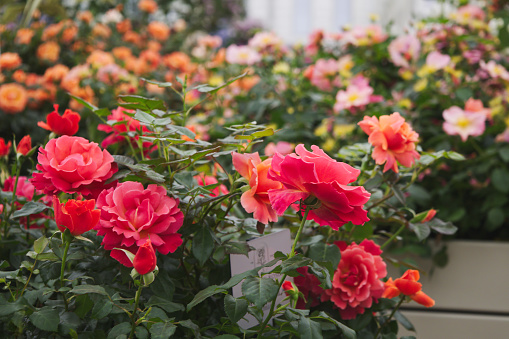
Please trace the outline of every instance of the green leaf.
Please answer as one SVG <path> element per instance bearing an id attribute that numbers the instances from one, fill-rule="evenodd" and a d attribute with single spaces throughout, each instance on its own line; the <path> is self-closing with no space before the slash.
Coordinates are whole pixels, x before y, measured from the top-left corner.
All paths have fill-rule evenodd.
<path id="1" fill-rule="evenodd" d="M 159 307 L 163 309 L 168 313 L 171 313 L 179 311 L 184 311 L 185 307 L 181 304 L 176 303 L 169 301 L 157 296 L 151 296 L 147 304 L 149 306 L 155 306 Z"/>
<path id="2" fill-rule="evenodd" d="M 218 286 L 219 285 L 212 285 L 198 292 L 193 299 L 187 306 L 187 310 L 188 312 L 195 306 L 203 301 L 209 297 L 222 292 L 226 292 L 226 289 Z"/>
<path id="3" fill-rule="evenodd" d="M 166 108 L 163 101 L 159 99 L 147 98 L 141 96 L 133 95 L 119 95 L 118 97 L 123 101 L 127 103 L 133 103 L 129 107 L 143 110 L 145 112 L 154 110 L 156 109 L 166 111 Z M 120 104 L 121 106 L 125 107 L 128 105 Z"/>
<path id="4" fill-rule="evenodd" d="M 59 314 L 58 310 L 53 309 L 49 307 L 44 307 L 35 311 L 29 318 L 33 325 L 42 330 L 47 331 L 56 332 L 58 329 L 58 324 L 60 323 Z"/>
<path id="5" fill-rule="evenodd" d="M 506 163 L 508 163 L 509 161 L 509 146 L 505 146 L 505 147 L 500 148 L 498 152 L 502 160 Z"/>
<path id="6" fill-rule="evenodd" d="M 262 131 L 255 132 L 250 135 L 255 139 L 258 138 L 262 138 L 267 136 L 271 136 L 274 135 L 274 130 L 271 128 L 267 128 Z"/>
<path id="7" fill-rule="evenodd" d="M 93 307 L 94 306 L 94 302 L 90 299 L 88 295 L 84 294 L 86 295 L 79 295 L 75 298 L 77 307 L 76 308 L 74 312 L 76 314 L 82 319 L 84 318 Z"/>
<path id="8" fill-rule="evenodd" d="M 88 102 L 80 98 L 69 93 L 70 96 L 78 102 L 92 111 L 95 111 L 99 109 L 99 108 Z"/>
<path id="9" fill-rule="evenodd" d="M 211 255 L 214 248 L 214 241 L 208 226 L 203 225 L 203 227 L 197 231 L 193 239 L 192 244 L 192 252 L 195 257 L 199 262 L 201 266 L 208 260 Z"/>
<path id="10" fill-rule="evenodd" d="M 503 193 L 509 193 L 509 171 L 504 168 L 496 168 L 492 173 L 491 177 L 491 181 L 495 189 Z"/>
<path id="11" fill-rule="evenodd" d="M 34 251 L 38 254 L 42 253 L 46 247 L 48 245 L 49 241 L 45 236 L 43 236 L 38 239 L 34 241 Z"/>
<path id="12" fill-rule="evenodd" d="M 113 303 L 108 299 L 101 299 L 95 303 L 92 309 L 92 315 L 91 313 L 92 318 L 97 319 L 101 319 L 109 315 L 112 310 L 113 306 Z"/>
<path id="13" fill-rule="evenodd" d="M 319 313 L 319 317 L 323 319 L 327 320 L 335 324 L 342 332 L 344 336 L 348 339 L 357 339 L 357 336 L 355 331 L 349 327 L 342 323 L 329 316 L 329 315 L 322 311 Z"/>
<path id="14" fill-rule="evenodd" d="M 239 339 L 239 337 L 231 334 L 224 334 L 217 336 L 213 337 L 213 339 Z"/>
<path id="15" fill-rule="evenodd" d="M 172 83 L 170 82 L 161 82 L 153 80 L 150 80 L 145 78 L 141 78 L 141 80 L 142 80 L 149 83 L 154 84 L 162 88 L 172 87 Z"/>
<path id="16" fill-rule="evenodd" d="M 405 205 L 405 201 L 406 201 L 405 197 L 401 190 L 397 187 L 396 186 L 392 186 L 392 190 L 394 194 L 394 195 L 399 202 L 403 205 Z"/>
<path id="17" fill-rule="evenodd" d="M 110 330 L 108 334 L 107 339 L 114 339 L 121 335 L 127 335 L 130 333 L 131 329 L 131 324 L 128 322 L 124 322 L 115 326 Z"/>
<path id="18" fill-rule="evenodd" d="M 138 339 L 148 339 L 149 337 L 149 333 L 147 329 L 145 327 L 141 326 L 137 326 L 135 330 L 135 337 Z"/>
<path id="19" fill-rule="evenodd" d="M 453 151 L 450 151 L 446 152 L 446 157 L 449 159 L 457 161 L 464 161 L 465 159 L 465 157 L 461 154 Z"/>
<path id="20" fill-rule="evenodd" d="M 218 91 L 218 90 L 227 86 L 239 79 L 247 75 L 249 73 L 247 72 L 244 73 L 231 79 L 219 86 L 215 87 L 213 87 L 209 85 L 204 84 L 202 85 L 198 85 L 190 89 L 195 89 L 203 93 L 210 93 L 212 94 Z"/>
<path id="21" fill-rule="evenodd" d="M 78 328 L 81 322 L 80 318 L 79 317 L 76 313 L 70 312 L 65 312 L 59 316 L 60 318 L 60 325 L 61 327 L 60 332 L 63 333 L 70 333 L 71 330 L 76 329 Z"/>
<path id="22" fill-rule="evenodd" d="M 298 330 L 301 337 L 301 338 L 312 339 L 319 339 L 323 338 L 321 327 L 321 325 L 317 322 L 305 317 L 301 317 L 298 322 Z"/>
<path id="23" fill-rule="evenodd" d="M 233 323 L 237 323 L 241 319 L 243 318 L 247 311 L 248 307 L 248 302 L 244 299 L 239 298 L 237 299 L 232 296 L 228 294 L 225 297 L 224 301 L 224 305 L 225 311 L 228 317 Z"/>
<path id="24" fill-rule="evenodd" d="M 337 267 L 340 261 L 341 257 L 341 253 L 339 248 L 334 244 L 327 244 L 324 242 L 319 242 L 310 246 L 308 256 L 315 261 L 320 262 L 330 262 L 333 268 Z"/>
<path id="25" fill-rule="evenodd" d="M 21 303 L 19 299 L 15 302 L 8 302 L 2 297 L 0 297 L 0 317 L 2 317 L 10 315 L 24 308 L 26 306 Z"/>
<path id="26" fill-rule="evenodd" d="M 153 324 L 150 328 L 151 339 L 165 339 L 171 337 L 175 332 L 177 327 L 172 323 L 168 322 L 161 322 Z"/>
<path id="27" fill-rule="evenodd" d="M 267 278 L 253 277 L 249 277 L 243 282 L 242 287 L 242 291 L 245 296 L 248 300 L 254 304 L 259 308 L 263 307 L 266 303 L 276 298 L 279 290 L 279 286 L 274 280 Z"/>
<path id="28" fill-rule="evenodd" d="M 79 285 L 75 287 L 69 292 L 77 294 L 83 294 L 94 293 L 103 295 L 108 296 L 108 294 L 102 286 L 94 285 Z"/>
<path id="29" fill-rule="evenodd" d="M 282 270 L 281 271 L 282 274 L 295 270 L 300 267 L 307 266 L 311 261 L 310 259 L 305 257 L 301 254 L 298 254 L 287 260 L 282 261 L 281 266 Z"/>
<path id="30" fill-rule="evenodd" d="M 466 101 L 473 96 L 473 93 L 471 89 L 469 88 L 463 87 L 465 88 L 461 88 L 457 89 L 455 93 L 458 98 L 463 101 Z"/>
<path id="31" fill-rule="evenodd" d="M 398 311 L 396 311 L 394 315 L 395 319 L 406 329 L 410 331 L 414 331 L 415 333 L 415 329 L 411 322 L 400 312 Z"/>
<path id="32" fill-rule="evenodd" d="M 194 321 L 187 319 L 189 320 L 185 320 L 179 321 L 179 325 L 186 328 L 190 329 L 193 332 L 194 338 L 202 338 L 201 334 L 200 333 L 200 329 L 198 325 L 193 322 Z"/>
<path id="33" fill-rule="evenodd" d="M 426 223 L 409 223 L 409 227 L 416 235 L 419 241 L 421 241 L 427 238 L 430 234 L 431 230 L 430 231 L 430 226 Z"/>
<path id="34" fill-rule="evenodd" d="M 450 221 L 446 222 L 442 221 L 443 220 L 436 218 L 434 218 L 428 222 L 427 223 L 431 228 L 437 232 L 442 234 L 451 235 L 455 233 L 458 229 L 457 227 L 453 225 Z"/>
<path id="35" fill-rule="evenodd" d="M 140 123 L 151 126 L 152 124 L 156 118 L 151 115 L 140 110 L 137 110 L 134 116 L 134 119 L 138 120 Z"/>
<path id="36" fill-rule="evenodd" d="M 40 213 L 51 207 L 39 202 L 28 201 L 22 208 L 14 212 L 12 216 L 14 218 L 23 217 L 31 215 Z"/>
<path id="37" fill-rule="evenodd" d="M 505 219 L 505 215 L 504 211 L 500 208 L 498 207 L 494 207 L 489 210 L 487 215 L 487 219 L 489 226 L 490 230 L 496 229 L 498 227 L 503 224 Z"/>

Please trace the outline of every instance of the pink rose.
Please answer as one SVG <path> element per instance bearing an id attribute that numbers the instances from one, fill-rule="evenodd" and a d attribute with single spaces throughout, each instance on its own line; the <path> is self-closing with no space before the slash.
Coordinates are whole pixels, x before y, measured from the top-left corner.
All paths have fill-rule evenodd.
<path id="1" fill-rule="evenodd" d="M 308 218 L 315 221 L 322 226 L 327 225 L 336 230 L 350 220 L 353 224 L 360 225 L 369 220 L 363 206 L 369 199 L 370 195 L 362 186 L 347 186 L 358 178 L 360 171 L 343 162 L 338 162 L 330 157 L 317 146 L 311 146 L 312 152 L 307 151 L 303 145 L 299 144 L 296 148 L 296 152 L 286 156 L 276 153 L 272 161 L 272 167 L 269 171 L 268 178 L 282 183 L 283 187 L 279 189 L 272 189 L 268 191 L 270 201 L 277 214 L 282 215 L 290 205 L 300 200 L 318 200 L 319 207 L 309 211 Z"/>
<path id="2" fill-rule="evenodd" d="M 381 298 L 385 288 L 384 283 L 380 280 L 387 275 L 386 265 L 380 256 L 381 252 L 380 247 L 370 240 L 364 240 L 358 245 L 354 242 L 341 251 L 341 260 L 334 274 L 332 283 L 333 288 L 325 291 L 326 294 L 339 310 L 342 319 L 353 319 L 359 314 L 363 314 L 365 309 L 369 308 Z"/>
<path id="3" fill-rule="evenodd" d="M 109 179 L 118 170 L 117 165 L 110 153 L 106 150 L 102 150 L 97 144 L 80 137 L 70 136 L 62 136 L 48 142 L 44 148 L 40 147 L 38 157 L 38 164 L 36 167 L 41 173 L 33 173 L 33 177 L 31 181 L 35 188 L 41 190 L 46 194 L 55 194 L 59 192 L 74 193 L 81 193 L 86 196 L 91 195 L 96 196 L 101 190 L 105 188 L 105 181 Z"/>
<path id="4" fill-rule="evenodd" d="M 106 250 L 112 250 L 111 256 L 127 267 L 132 267 L 132 264 L 124 252 L 113 248 L 120 248 L 128 250 L 133 253 L 149 239 L 156 250 L 163 254 L 173 253 L 182 243 L 181 235 L 176 233 L 182 225 L 184 216 L 178 207 L 179 200 L 168 197 L 165 188 L 152 184 L 145 189 L 140 182 L 125 182 L 118 184 L 116 188 L 111 188 L 102 192 L 97 199 L 97 206 L 101 211 L 101 217 L 98 225 L 94 229 L 98 230 L 98 235 L 104 236 L 102 244 Z"/>
<path id="5" fill-rule="evenodd" d="M 272 180 L 268 178 L 268 173 L 271 166 L 271 158 L 267 159 L 262 162 L 259 156 L 258 152 L 250 154 L 239 154 L 233 151 L 232 156 L 232 161 L 235 168 L 249 183 L 250 189 L 241 195 L 241 203 L 244 209 L 249 213 L 254 213 L 254 218 L 262 223 L 274 222 L 278 220 L 276 213 L 271 205 L 269 197 L 268 191 L 272 189 L 279 189 L 282 187 L 281 183 Z"/>

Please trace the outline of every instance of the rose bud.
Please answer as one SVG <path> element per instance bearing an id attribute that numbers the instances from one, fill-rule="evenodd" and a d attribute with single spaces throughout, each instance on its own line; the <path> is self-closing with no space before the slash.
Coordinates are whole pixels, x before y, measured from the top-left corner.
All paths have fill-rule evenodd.
<path id="1" fill-rule="evenodd" d="M 150 273 L 156 268 L 157 262 L 156 254 L 151 242 L 149 238 L 142 246 L 140 246 L 134 258 L 133 263 L 134 268 L 140 275 L 144 275 Z"/>

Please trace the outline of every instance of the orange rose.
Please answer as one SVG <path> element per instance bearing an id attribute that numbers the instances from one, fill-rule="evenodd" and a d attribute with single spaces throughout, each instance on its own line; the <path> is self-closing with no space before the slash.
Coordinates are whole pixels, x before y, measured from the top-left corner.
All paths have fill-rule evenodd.
<path id="1" fill-rule="evenodd" d="M 60 23 L 50 25 L 45 28 L 42 35 L 42 40 L 45 41 L 55 38 L 60 32 L 63 28 L 64 22 L 58 22 Z"/>
<path id="2" fill-rule="evenodd" d="M 131 30 L 132 28 L 131 21 L 128 19 L 126 19 L 116 24 L 117 31 L 123 34 L 124 33 Z"/>
<path id="3" fill-rule="evenodd" d="M 98 37 L 108 38 L 111 34 L 111 29 L 107 26 L 103 24 L 97 24 L 93 27 L 92 31 L 92 35 Z"/>
<path id="4" fill-rule="evenodd" d="M 78 32 L 78 27 L 71 21 L 64 30 L 62 34 L 61 40 L 65 43 L 70 43 L 76 36 Z"/>
<path id="5" fill-rule="evenodd" d="M 162 47 L 160 43 L 156 41 L 150 40 L 147 44 L 147 49 L 155 52 L 159 52 L 160 51 Z"/>
<path id="6" fill-rule="evenodd" d="M 92 21 L 93 17 L 93 14 L 89 11 L 82 11 L 84 12 L 79 12 L 77 17 L 78 19 L 79 20 L 84 22 L 88 24 Z"/>
<path id="7" fill-rule="evenodd" d="M 127 60 L 132 54 L 131 50 L 127 47 L 123 46 L 119 47 L 117 47 L 113 48 L 112 52 L 115 58 L 119 59 L 120 60 Z"/>
<path id="8" fill-rule="evenodd" d="M 37 57 L 43 60 L 51 62 L 55 62 L 58 60 L 60 52 L 60 47 L 57 42 L 52 41 L 48 41 L 48 42 L 41 44 L 37 50 Z"/>
<path id="9" fill-rule="evenodd" d="M 136 45 L 140 45 L 142 41 L 142 40 L 139 34 L 135 32 L 131 31 L 129 31 L 125 33 L 123 37 L 124 41 L 127 42 L 132 43 Z"/>
<path id="10" fill-rule="evenodd" d="M 160 41 L 168 39 L 170 35 L 170 28 L 165 24 L 161 22 L 155 21 L 151 21 L 147 27 L 148 32 L 151 36 L 157 40 L 161 40 Z"/>
<path id="11" fill-rule="evenodd" d="M 18 113 L 24 110 L 26 106 L 28 99 L 27 92 L 24 87 L 16 83 L 8 83 L 0 86 L 0 109 L 9 114 L 13 114 Z"/>
<path id="12" fill-rule="evenodd" d="M 95 68 L 99 68 L 106 65 L 115 63 L 113 56 L 111 53 L 102 51 L 100 50 L 96 50 L 91 53 L 91 55 L 87 58 L 86 62 Z"/>
<path id="13" fill-rule="evenodd" d="M 46 69 L 46 70 L 43 77 L 45 82 L 60 82 L 63 78 L 69 72 L 69 68 L 67 66 L 60 64 L 58 64 L 54 66 Z"/>
<path id="14" fill-rule="evenodd" d="M 186 72 L 190 66 L 191 62 L 191 60 L 189 56 L 182 52 L 177 51 L 170 54 L 164 56 L 163 61 L 164 64 L 169 68 L 173 70 L 178 70 L 184 72 Z"/>
<path id="15" fill-rule="evenodd" d="M 20 83 L 24 83 L 27 77 L 26 78 L 26 74 L 23 70 L 19 69 L 13 73 L 13 78 L 16 82 Z"/>
<path id="16" fill-rule="evenodd" d="M 13 53 L 8 52 L 0 54 L 0 69 L 13 69 L 19 67 L 22 63 L 22 61 L 20 57 L 17 53 Z"/>
<path id="17" fill-rule="evenodd" d="M 148 13 L 153 13 L 157 10 L 158 6 L 156 2 L 153 0 L 141 0 L 138 4 L 138 8 L 142 11 Z"/>
<path id="18" fill-rule="evenodd" d="M 34 34 L 34 32 L 32 29 L 28 28 L 23 28 L 18 30 L 16 35 L 15 42 L 18 44 L 29 44 Z"/>

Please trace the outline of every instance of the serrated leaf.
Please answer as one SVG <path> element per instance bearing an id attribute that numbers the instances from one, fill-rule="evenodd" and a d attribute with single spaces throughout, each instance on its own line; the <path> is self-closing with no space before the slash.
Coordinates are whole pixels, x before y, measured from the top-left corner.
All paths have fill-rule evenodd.
<path id="1" fill-rule="evenodd" d="M 409 227 L 416 235 L 419 241 L 421 241 L 427 238 L 431 232 L 430 227 L 427 223 L 409 223 Z"/>
<path id="2" fill-rule="evenodd" d="M 44 236 L 43 236 L 38 239 L 34 241 L 34 252 L 38 254 L 42 253 L 47 246 L 49 242 L 49 240 Z"/>
<path id="3" fill-rule="evenodd" d="M 28 201 L 22 208 L 14 212 L 12 216 L 14 218 L 24 217 L 27 216 L 40 213 L 51 207 L 39 202 Z"/>
<path id="4" fill-rule="evenodd" d="M 157 296 L 151 296 L 147 304 L 149 306 L 156 306 L 161 308 L 167 312 L 168 313 L 172 313 L 180 311 L 184 311 L 185 307 L 181 304 L 175 303 L 162 298 Z"/>
<path id="5" fill-rule="evenodd" d="M 232 296 L 228 294 L 225 297 L 224 301 L 224 305 L 225 311 L 228 317 L 233 323 L 237 323 L 241 319 L 243 318 L 247 311 L 248 307 L 248 303 L 245 299 L 237 298 L 237 299 Z"/>
<path id="6" fill-rule="evenodd" d="M 339 248 L 334 244 L 327 244 L 324 242 L 320 242 L 313 244 L 309 247 L 309 251 L 308 256 L 315 261 L 322 262 L 330 262 L 335 269 L 338 265 L 341 258 L 341 252 Z"/>
<path id="7" fill-rule="evenodd" d="M 279 286 L 274 280 L 267 278 L 253 277 L 249 277 L 243 282 L 242 287 L 242 291 L 245 297 L 259 308 L 263 307 L 266 303 L 276 298 L 279 290 Z"/>
<path id="8" fill-rule="evenodd" d="M 311 259 L 305 257 L 301 254 L 298 254 L 289 259 L 282 261 L 281 266 L 281 273 L 283 274 L 295 270 L 300 267 L 307 266 L 311 261 Z"/>
<path id="9" fill-rule="evenodd" d="M 81 98 L 73 95 L 69 93 L 70 96 L 78 102 L 89 109 L 93 111 L 99 110 L 99 108 Z"/>
<path id="10" fill-rule="evenodd" d="M 319 313 L 319 317 L 323 319 L 327 320 L 335 324 L 342 332 L 344 336 L 348 339 L 357 339 L 357 336 L 355 331 L 349 327 L 342 323 L 329 316 L 329 315 L 322 311 Z"/>
<path id="11" fill-rule="evenodd" d="M 101 299 L 95 303 L 92 309 L 92 315 L 91 313 L 92 318 L 97 319 L 101 319 L 109 315 L 112 310 L 113 306 L 113 303 L 108 299 Z"/>
<path id="12" fill-rule="evenodd" d="M 451 235 L 455 233 L 455 232 L 459 229 L 450 222 L 445 222 L 440 219 L 436 218 L 434 218 L 428 222 L 427 223 L 431 228 L 437 232 L 442 234 Z"/>
<path id="13" fill-rule="evenodd" d="M 166 339 L 172 336 L 175 332 L 177 327 L 173 324 L 169 322 L 161 322 L 153 324 L 150 328 L 151 339 Z"/>
<path id="14" fill-rule="evenodd" d="M 77 294 L 83 294 L 94 293 L 103 295 L 108 296 L 108 294 L 102 286 L 94 285 L 77 285 L 79 286 L 74 287 L 70 292 Z"/>
<path id="15" fill-rule="evenodd" d="M 124 322 L 115 326 L 110 330 L 108 334 L 107 339 L 114 339 L 121 335 L 127 335 L 130 333 L 131 329 L 131 324 L 128 322 Z"/>
<path id="16" fill-rule="evenodd" d="M 301 317 L 298 322 L 298 330 L 301 337 L 301 338 L 312 339 L 322 339 L 323 337 L 322 332 L 321 325 L 317 322 L 305 317 Z"/>
<path id="17" fill-rule="evenodd" d="M 200 333 L 200 329 L 198 325 L 193 322 L 194 321 L 187 319 L 189 320 L 183 320 L 179 321 L 179 325 L 186 328 L 190 329 L 192 331 L 195 338 L 202 338 L 201 334 Z"/>
<path id="18" fill-rule="evenodd" d="M 394 195 L 399 202 L 403 205 L 405 205 L 406 198 L 405 197 L 401 190 L 398 187 L 394 186 L 393 185 L 392 190 L 394 194 Z"/>
<path id="19" fill-rule="evenodd" d="M 144 78 L 139 78 L 144 81 L 158 86 L 159 87 L 163 88 L 172 87 L 172 83 L 170 82 L 161 82 L 153 80 L 151 80 Z"/>
<path id="20" fill-rule="evenodd" d="M 35 311 L 33 314 L 29 316 L 30 321 L 38 328 L 45 331 L 56 332 L 58 329 L 59 322 L 60 322 L 58 310 L 48 307 L 44 307 Z"/>
<path id="21" fill-rule="evenodd" d="M 209 259 L 213 251 L 214 247 L 214 241 L 208 226 L 203 225 L 203 227 L 196 232 L 193 238 L 192 245 L 192 252 L 194 256 L 199 262 L 201 266 Z"/>
<path id="22" fill-rule="evenodd" d="M 415 329 L 411 322 L 400 312 L 398 311 L 396 311 L 394 315 L 395 319 L 406 329 L 410 331 L 414 331 L 415 333 Z"/>

